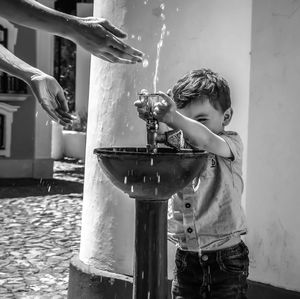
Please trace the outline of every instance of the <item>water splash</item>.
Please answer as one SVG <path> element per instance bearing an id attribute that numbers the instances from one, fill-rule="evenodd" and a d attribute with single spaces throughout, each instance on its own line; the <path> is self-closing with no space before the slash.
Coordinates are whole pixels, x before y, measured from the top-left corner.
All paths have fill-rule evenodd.
<path id="1" fill-rule="evenodd" d="M 160 183 L 160 176 L 157 172 L 156 174 L 157 178 L 157 183 Z"/>
<path id="2" fill-rule="evenodd" d="M 142 65 L 144 68 L 148 67 L 149 63 L 148 59 L 143 59 Z"/>
<path id="3" fill-rule="evenodd" d="M 157 88 L 158 74 L 158 68 L 159 64 L 160 52 L 162 46 L 166 31 L 166 26 L 164 23 L 161 30 L 161 34 L 160 39 L 157 45 L 157 53 L 156 60 L 155 71 L 154 75 L 153 84 L 154 92 L 157 92 Z"/>

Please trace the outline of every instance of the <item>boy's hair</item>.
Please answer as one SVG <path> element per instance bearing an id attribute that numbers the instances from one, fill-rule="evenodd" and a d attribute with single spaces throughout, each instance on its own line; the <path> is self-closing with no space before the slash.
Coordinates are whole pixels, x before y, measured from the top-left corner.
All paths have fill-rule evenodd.
<path id="1" fill-rule="evenodd" d="M 187 105 L 193 100 L 203 96 L 207 96 L 212 106 L 216 109 L 221 109 L 223 113 L 231 106 L 230 90 L 227 81 L 223 77 L 209 69 L 203 68 L 199 70 L 194 70 L 190 72 L 180 79 L 178 81 L 173 88 L 173 97 L 175 102 L 178 109 L 182 109 Z"/>

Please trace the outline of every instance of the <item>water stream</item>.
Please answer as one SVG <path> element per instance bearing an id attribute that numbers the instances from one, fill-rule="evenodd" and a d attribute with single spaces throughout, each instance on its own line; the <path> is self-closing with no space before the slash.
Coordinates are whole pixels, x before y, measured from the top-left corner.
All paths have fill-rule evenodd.
<path id="1" fill-rule="evenodd" d="M 158 72 L 159 61 L 160 57 L 160 51 L 163 44 L 164 37 L 165 37 L 166 30 L 166 26 L 164 23 L 162 26 L 161 32 L 160 39 L 157 45 L 157 53 L 156 58 L 155 71 L 153 81 L 153 92 L 156 93 L 157 91 Z"/>

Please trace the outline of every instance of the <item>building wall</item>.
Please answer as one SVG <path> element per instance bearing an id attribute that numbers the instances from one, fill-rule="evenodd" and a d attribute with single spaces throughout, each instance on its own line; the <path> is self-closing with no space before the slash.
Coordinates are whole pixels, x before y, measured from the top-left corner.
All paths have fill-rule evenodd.
<path id="1" fill-rule="evenodd" d="M 20 106 L 19 110 L 14 114 L 14 120 L 12 126 L 12 133 L 11 156 L 12 159 L 33 159 L 34 155 L 34 143 L 35 121 L 35 101 L 34 96 L 30 95 L 25 101 L 16 102 L 12 102 L 13 105 Z M 36 38 L 34 30 L 25 28 L 21 26 L 15 25 L 18 29 L 18 35 L 16 44 L 15 49 L 15 55 L 22 59 L 28 63 L 34 65 L 36 62 Z"/>
<path id="2" fill-rule="evenodd" d="M 300 103 L 299 99 L 300 89 L 300 36 L 299 32 L 300 24 L 300 1 L 253 0 L 253 24 L 252 31 L 250 105 L 249 113 L 248 142 L 247 205 L 246 209 L 249 225 L 249 233 L 247 240 L 250 247 L 251 261 L 250 279 L 300 292 L 300 259 L 299 255 L 300 241 L 300 219 L 299 215 L 300 205 L 299 197 L 300 157 L 300 144 L 299 140 L 300 132 L 299 119 Z"/>

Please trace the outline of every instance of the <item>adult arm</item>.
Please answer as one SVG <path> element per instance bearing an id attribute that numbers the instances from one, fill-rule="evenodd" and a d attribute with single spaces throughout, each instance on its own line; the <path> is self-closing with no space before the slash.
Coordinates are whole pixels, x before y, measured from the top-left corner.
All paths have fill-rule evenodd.
<path id="1" fill-rule="evenodd" d="M 57 11 L 47 7 L 33 0 L 0 0 L 0 16 L 18 24 L 35 29 L 46 31 L 51 33 L 71 40 L 92 54 L 104 60 L 114 63 L 134 63 L 142 61 L 142 52 L 122 42 L 119 38 L 125 38 L 126 34 L 105 19 L 101 18 L 91 17 L 83 18 Z"/>
<path id="2" fill-rule="evenodd" d="M 62 88 L 56 80 L 56 79 L 46 74 L 40 70 L 33 67 L 17 57 L 4 47 L 0 44 L 0 69 L 9 74 L 13 76 L 17 77 L 25 82 L 29 85 L 32 90 L 33 94 L 38 101 L 51 118 L 61 124 L 64 125 L 71 122 L 72 116 L 67 113 L 68 109 L 67 102 L 65 98 L 64 93 Z"/>

